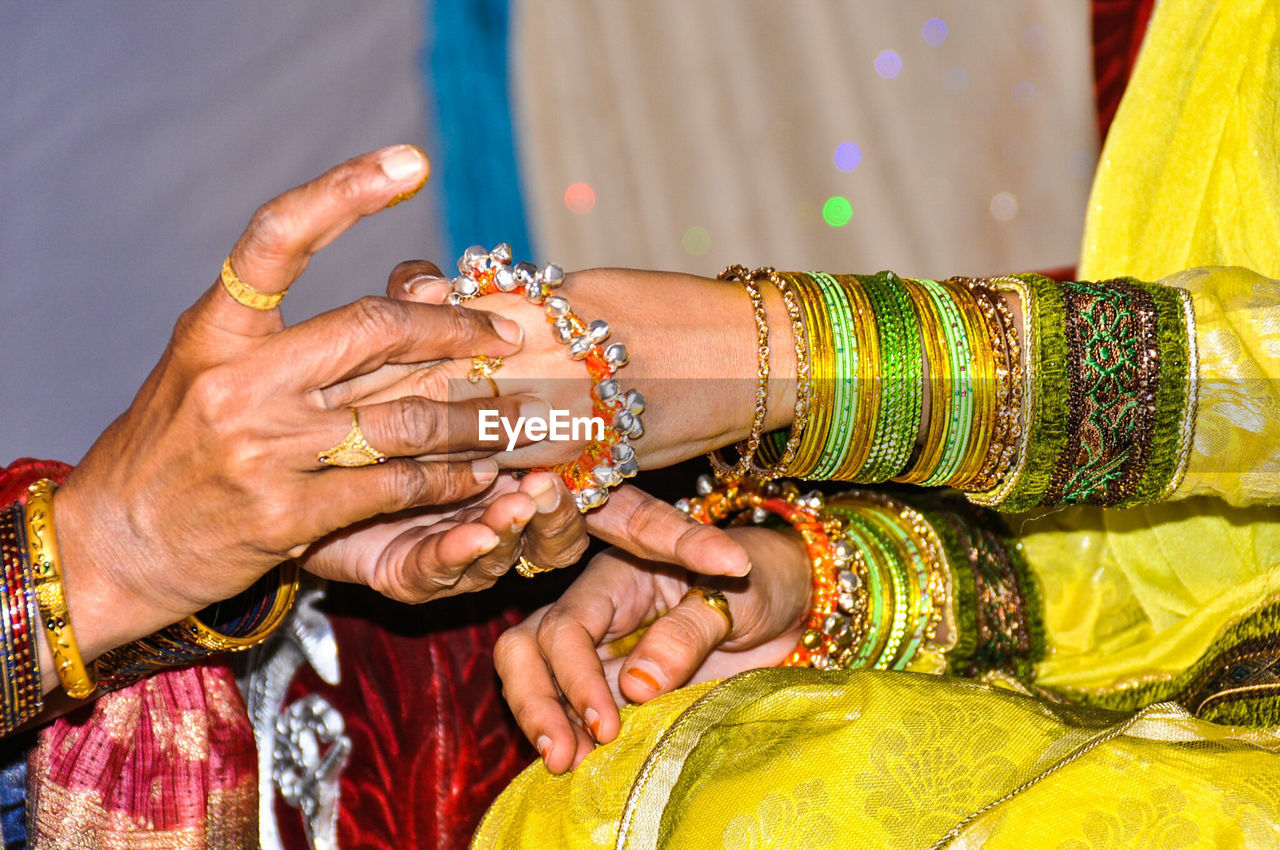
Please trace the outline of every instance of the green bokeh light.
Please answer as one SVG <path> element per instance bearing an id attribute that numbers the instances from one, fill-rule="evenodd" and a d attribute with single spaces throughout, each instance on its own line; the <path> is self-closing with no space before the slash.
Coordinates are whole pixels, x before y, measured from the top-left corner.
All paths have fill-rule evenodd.
<path id="1" fill-rule="evenodd" d="M 852 217 L 853 211 L 850 202 L 844 196 L 832 196 L 823 205 L 822 214 L 825 221 L 830 227 L 842 227 L 848 224 Z"/>

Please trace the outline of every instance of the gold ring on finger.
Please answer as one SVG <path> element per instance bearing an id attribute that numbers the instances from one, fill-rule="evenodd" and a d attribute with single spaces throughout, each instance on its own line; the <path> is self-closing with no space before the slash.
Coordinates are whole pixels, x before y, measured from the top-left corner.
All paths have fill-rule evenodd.
<path id="1" fill-rule="evenodd" d="M 735 625 L 733 616 L 731 612 L 727 598 L 724 593 L 719 590 L 703 586 L 692 586 L 684 595 L 684 599 L 699 597 L 703 603 L 714 609 L 725 618 L 728 628 L 728 633 L 732 633 Z"/>
<path id="2" fill-rule="evenodd" d="M 553 571 L 556 568 L 550 567 L 545 567 L 534 563 L 522 555 L 515 566 L 516 572 L 523 577 L 528 578 L 532 578 L 539 574 Z"/>
<path id="3" fill-rule="evenodd" d="M 287 294 L 287 290 L 277 293 L 265 293 L 258 290 L 243 281 L 235 271 L 228 256 L 224 261 L 221 272 L 220 279 L 222 285 L 227 294 L 239 303 L 254 310 L 267 311 L 276 308 Z"/>
<path id="4" fill-rule="evenodd" d="M 476 384 L 482 379 L 487 380 L 492 388 L 496 399 L 500 394 L 499 388 L 492 376 L 503 364 L 503 357 L 491 357 L 484 355 L 474 355 L 471 361 L 471 367 L 468 377 L 469 383 Z"/>
<path id="5" fill-rule="evenodd" d="M 388 456 L 375 448 L 367 441 L 360 428 L 357 408 L 351 407 L 352 427 L 344 439 L 340 443 L 322 452 L 317 456 L 320 463 L 331 466 L 345 468 L 357 468 L 385 462 Z"/>

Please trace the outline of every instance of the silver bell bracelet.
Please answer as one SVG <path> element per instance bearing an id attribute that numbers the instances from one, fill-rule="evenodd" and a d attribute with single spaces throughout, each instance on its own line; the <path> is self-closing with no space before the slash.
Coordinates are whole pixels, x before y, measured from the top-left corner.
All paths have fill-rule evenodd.
<path id="1" fill-rule="evenodd" d="M 644 435 L 641 415 L 646 403 L 637 389 L 622 390 L 615 375 L 630 359 L 625 345 L 617 341 L 605 344 L 611 332 L 608 323 L 601 319 L 585 322 L 573 312 L 566 297 L 554 293 L 563 283 L 566 275 L 560 266 L 551 263 L 540 268 L 529 262 L 512 263 L 512 249 L 505 242 L 488 251 L 480 246 L 469 247 L 458 261 L 459 276 L 453 279 L 449 303 L 456 305 L 491 293 L 523 294 L 530 302 L 542 306 L 556 340 L 566 346 L 571 359 L 583 361 L 592 382 L 591 394 L 594 414 L 609 423 L 602 438 L 590 440 L 578 459 L 554 467 L 569 487 L 579 511 L 586 512 L 606 503 L 609 490 L 636 474 L 639 465 L 630 442 Z"/>

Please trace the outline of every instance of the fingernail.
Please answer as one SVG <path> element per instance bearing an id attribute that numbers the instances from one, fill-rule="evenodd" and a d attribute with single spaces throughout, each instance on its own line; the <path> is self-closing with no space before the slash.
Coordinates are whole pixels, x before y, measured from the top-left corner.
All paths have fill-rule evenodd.
<path id="1" fill-rule="evenodd" d="M 495 332 L 505 341 L 512 345 L 519 344 L 523 338 L 523 329 L 519 324 L 513 321 L 502 317 L 494 316 L 492 322 Z"/>
<path id="2" fill-rule="evenodd" d="M 527 514 L 523 507 L 517 512 L 510 525 L 511 532 L 516 533 L 521 532 L 532 518 L 534 511 L 528 511 Z"/>
<path id="3" fill-rule="evenodd" d="M 442 301 L 450 288 L 449 282 L 443 278 L 429 275 L 423 275 L 412 278 L 403 285 L 406 293 L 418 300 L 433 301 Z"/>
<path id="4" fill-rule="evenodd" d="M 641 663 L 650 668 L 657 666 L 644 661 L 637 661 L 628 669 L 626 674 L 632 677 L 642 684 L 654 691 L 661 691 L 662 685 L 658 678 L 654 673 L 640 667 Z M 661 671 L 657 671 L 659 675 Z"/>
<path id="5" fill-rule="evenodd" d="M 547 477 L 539 480 L 530 493 L 539 513 L 547 514 L 554 510 L 560 501 L 560 494 L 552 478 Z"/>
<path id="6" fill-rule="evenodd" d="M 489 553 L 495 549 L 500 541 L 498 535 L 490 531 L 490 538 L 486 541 L 477 544 L 472 557 L 473 560 Z"/>
<path id="7" fill-rule="evenodd" d="M 427 160 L 424 154 L 417 148 L 411 145 L 403 145 L 389 151 L 380 159 L 379 164 L 384 174 L 392 181 L 398 183 L 406 182 L 415 178 L 425 181 L 427 165 Z"/>
<path id="8" fill-rule="evenodd" d="M 552 742 L 549 736 L 544 734 L 537 737 L 535 743 L 535 747 L 544 761 L 545 761 L 552 747 Z"/>
<path id="9" fill-rule="evenodd" d="M 585 711 L 583 715 L 589 729 L 593 738 L 599 741 L 599 736 L 600 718 L 598 713 L 593 707 L 588 707 Z"/>
<path id="10" fill-rule="evenodd" d="M 499 469 L 497 463 L 490 458 L 483 458 L 472 461 L 471 466 L 472 474 L 474 478 L 478 483 L 487 484 L 491 483 L 497 477 Z"/>

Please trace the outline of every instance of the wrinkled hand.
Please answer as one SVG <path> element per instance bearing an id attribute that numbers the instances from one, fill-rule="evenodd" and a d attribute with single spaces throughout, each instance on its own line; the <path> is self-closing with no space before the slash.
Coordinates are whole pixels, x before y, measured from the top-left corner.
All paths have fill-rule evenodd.
<path id="1" fill-rule="evenodd" d="M 527 620 L 503 634 L 495 650 L 495 663 L 504 684 L 504 693 L 524 734 L 534 743 L 551 773 L 561 773 L 577 765 L 597 744 L 612 741 L 619 732 L 619 706 L 629 702 L 644 702 L 686 684 L 728 676 L 747 669 L 779 664 L 795 647 L 809 603 L 810 568 L 800 539 L 791 533 L 757 528 L 732 529 L 727 533 L 748 552 L 754 566 L 749 576 L 737 579 L 707 579 L 678 568 L 611 550 L 596 557 L 560 600 L 535 612 Z M 725 592 L 735 624 L 731 633 L 723 615 L 696 596 L 684 597 L 691 585 L 715 587 Z M 647 629 L 629 649 L 610 645 L 647 625 Z"/>
<path id="2" fill-rule="evenodd" d="M 339 528 L 384 514 L 467 499 L 489 487 L 498 473 L 494 462 L 422 462 L 415 457 L 477 448 L 477 412 L 488 406 L 518 416 L 520 397 L 446 404 L 409 395 L 360 407 L 360 424 L 370 443 L 392 457 L 387 463 L 355 469 L 326 468 L 316 454 L 342 440 L 353 424 L 351 412 L 326 400 L 324 390 L 389 365 L 473 355 L 511 356 L 520 348 L 521 330 L 510 322 L 479 312 L 370 297 L 286 329 L 278 309 L 258 312 L 237 302 L 216 282 L 177 323 L 171 342 L 128 410 L 99 438 L 56 497 L 55 512 L 65 578 L 82 650 L 89 657 L 153 631 L 247 587 L 271 567 Z M 262 206 L 231 252 L 232 265 L 247 284 L 264 293 L 282 292 L 302 274 L 310 257 L 362 217 L 415 190 L 426 178 L 427 162 L 418 149 L 403 145 L 360 156 Z"/>

